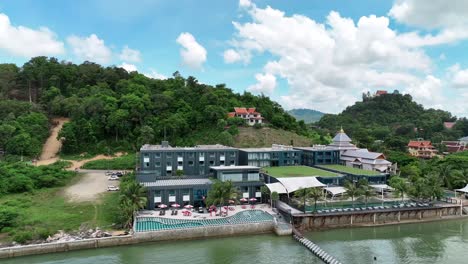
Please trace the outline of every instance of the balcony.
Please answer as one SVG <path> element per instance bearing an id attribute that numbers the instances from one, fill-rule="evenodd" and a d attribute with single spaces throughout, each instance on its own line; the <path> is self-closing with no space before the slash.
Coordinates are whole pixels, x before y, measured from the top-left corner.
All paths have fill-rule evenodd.
<path id="1" fill-rule="evenodd" d="M 172 171 L 172 166 L 166 166 L 166 171 Z"/>
<path id="2" fill-rule="evenodd" d="M 182 162 L 183 161 L 183 157 L 178 157 L 177 160 L 178 162 Z"/>
<path id="3" fill-rule="evenodd" d="M 177 166 L 177 170 L 183 170 L 183 166 Z"/>
<path id="4" fill-rule="evenodd" d="M 169 196 L 169 202 L 176 202 L 176 196 Z"/>
<path id="5" fill-rule="evenodd" d="M 220 161 L 225 161 L 225 156 L 220 156 Z"/>
<path id="6" fill-rule="evenodd" d="M 150 158 L 148 157 L 146 157 L 143 159 L 144 163 L 150 162 Z"/>
<path id="7" fill-rule="evenodd" d="M 185 202 L 189 202 L 190 200 L 190 195 L 183 195 L 183 201 Z"/>
<path id="8" fill-rule="evenodd" d="M 199 157 L 199 161 L 205 161 L 204 157 Z"/>

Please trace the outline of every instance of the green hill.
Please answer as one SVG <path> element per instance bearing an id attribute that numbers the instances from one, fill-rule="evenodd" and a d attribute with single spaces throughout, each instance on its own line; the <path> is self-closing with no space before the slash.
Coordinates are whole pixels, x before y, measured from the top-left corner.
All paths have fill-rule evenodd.
<path id="1" fill-rule="evenodd" d="M 341 113 L 337 115 L 325 114 L 317 124 L 321 128 L 331 132 L 336 131 L 342 126 L 358 145 L 363 147 L 378 148 L 385 148 L 404 151 L 407 143 L 410 139 L 421 138 L 431 140 L 436 143 L 446 140 L 455 140 L 468 133 L 468 120 L 465 118 L 458 119 L 450 113 L 446 111 L 433 109 L 426 109 L 421 105 L 413 101 L 411 95 L 391 94 L 386 94 L 377 97 L 367 96 L 363 96 L 363 101 L 357 102 L 353 105 L 348 107 Z M 458 123 L 451 129 L 444 128 L 443 123 L 449 121 Z M 384 146 L 374 146 L 374 140 L 384 140 Z"/>
<path id="2" fill-rule="evenodd" d="M 287 131 L 281 129 L 269 128 L 256 129 L 251 127 L 243 127 L 239 129 L 239 134 L 234 137 L 234 147 L 270 147 L 274 144 L 290 145 L 299 146 L 309 146 L 313 144 L 313 139 L 303 136 L 298 135 L 295 133 Z"/>
<path id="3" fill-rule="evenodd" d="M 320 119 L 325 113 L 320 112 L 320 111 L 309 109 L 293 109 L 288 111 L 289 115 L 290 114 L 298 120 L 302 120 L 306 123 L 313 123 L 319 121 Z"/>
<path id="4" fill-rule="evenodd" d="M 144 143 L 157 143 L 164 139 L 168 140 L 174 145 L 190 146 L 196 144 L 204 144 L 219 143 L 229 145 L 235 145 L 234 139 L 239 133 L 238 127 L 242 127 L 243 122 L 235 118 L 228 118 L 226 114 L 236 107 L 254 107 L 261 113 L 270 128 L 279 129 L 314 140 L 320 140 L 320 136 L 315 132 L 310 130 L 303 121 L 297 121 L 277 103 L 262 95 L 256 96 L 248 92 L 239 94 L 222 84 L 213 86 L 199 83 L 195 77 L 183 77 L 176 71 L 171 78 L 164 80 L 152 79 L 136 72 L 128 73 L 120 67 L 104 67 L 92 62 L 85 62 L 79 65 L 67 62 L 59 62 L 56 58 L 34 57 L 20 68 L 13 64 L 0 64 L 0 99 L 9 103 L 0 107 L 0 113 L 4 113 L 0 122 L 0 132 L 3 142 L 18 142 L 6 147 L 14 154 L 36 155 L 38 151 L 37 142 L 41 143 L 47 135 L 43 135 L 42 130 L 47 131 L 47 123 L 42 122 L 40 132 L 34 140 L 35 149 L 27 151 L 28 145 L 21 147 L 21 138 L 15 138 L 18 130 L 26 133 L 33 128 L 11 122 L 16 118 L 31 110 L 24 109 L 24 105 L 29 105 L 38 112 L 50 118 L 56 116 L 68 117 L 72 120 L 64 125 L 59 135 L 63 140 L 62 153 L 106 153 L 116 151 L 128 151 L 137 150 Z M 17 127 L 15 131 L 5 125 Z M 25 133 L 22 138 L 28 138 Z"/>

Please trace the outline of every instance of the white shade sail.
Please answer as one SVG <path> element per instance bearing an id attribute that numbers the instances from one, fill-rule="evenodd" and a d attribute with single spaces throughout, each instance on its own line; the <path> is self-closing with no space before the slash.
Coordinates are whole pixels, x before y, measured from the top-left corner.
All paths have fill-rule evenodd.
<path id="1" fill-rule="evenodd" d="M 285 188 L 280 182 L 278 182 L 274 183 L 266 184 L 267 188 L 269 188 L 269 189 L 271 193 L 276 192 L 279 194 L 286 194 L 287 192 Z"/>
<path id="2" fill-rule="evenodd" d="M 290 177 L 286 178 L 278 178 L 278 180 L 285 188 L 288 193 L 291 193 L 300 189 L 304 188 L 325 187 L 326 185 L 322 183 L 315 177 Z"/>
<path id="3" fill-rule="evenodd" d="M 333 196 L 338 195 L 345 193 L 346 193 L 346 189 L 344 187 L 338 186 L 335 186 L 331 187 L 325 187 L 324 189 L 328 192 L 333 195 Z"/>
<path id="4" fill-rule="evenodd" d="M 458 189 L 454 190 L 458 192 L 468 193 L 468 183 L 464 188 Z"/>

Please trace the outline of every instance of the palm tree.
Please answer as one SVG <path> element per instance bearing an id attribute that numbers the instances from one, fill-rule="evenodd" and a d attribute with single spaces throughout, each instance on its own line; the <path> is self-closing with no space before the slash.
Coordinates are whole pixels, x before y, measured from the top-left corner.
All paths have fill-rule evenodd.
<path id="1" fill-rule="evenodd" d="M 207 204 L 218 206 L 221 208 L 224 205 L 229 201 L 227 200 L 234 200 L 236 201 L 238 197 L 238 192 L 231 181 L 227 181 L 223 182 L 218 180 L 215 180 L 210 190 L 207 195 Z"/>
<path id="2" fill-rule="evenodd" d="M 452 180 L 454 171 L 452 166 L 447 164 L 444 164 L 439 167 L 437 171 L 439 175 L 440 178 L 445 185 L 448 189 L 452 189 L 452 185 L 451 180 Z"/>
<path id="3" fill-rule="evenodd" d="M 346 196 L 350 197 L 352 200 L 352 205 L 354 209 L 354 202 L 355 198 L 359 196 L 360 194 L 360 192 L 359 188 L 357 188 L 355 184 L 348 181 L 346 181 L 344 185 L 344 187 L 346 190 Z"/>
<path id="4" fill-rule="evenodd" d="M 419 176 L 414 176 L 412 182 L 411 186 L 409 189 L 409 194 L 413 197 L 419 200 L 420 200 L 426 197 L 427 193 L 427 179 Z"/>
<path id="5" fill-rule="evenodd" d="M 294 192 L 294 196 L 303 202 L 303 208 L 304 214 L 306 211 L 306 202 L 307 200 L 310 196 L 310 189 L 308 188 L 300 188 Z"/>
<path id="6" fill-rule="evenodd" d="M 435 199 L 442 198 L 444 194 L 442 186 L 443 185 L 442 181 L 439 177 L 439 175 L 435 173 L 432 173 L 427 176 L 427 183 L 426 188 L 428 196 L 432 199 Z"/>
<path id="7" fill-rule="evenodd" d="M 455 170 L 452 175 L 452 177 L 453 187 L 457 187 L 461 188 L 465 187 L 468 183 L 468 168 L 463 168 L 459 170 Z"/>
<path id="8" fill-rule="evenodd" d="M 317 203 L 318 200 L 322 200 L 323 196 L 323 190 L 318 188 L 311 188 L 309 194 L 311 199 L 312 198 L 314 201 L 314 211 L 316 211 Z"/>
<path id="9" fill-rule="evenodd" d="M 403 200 L 405 195 L 408 191 L 408 185 L 406 181 L 402 178 L 398 176 L 394 176 L 390 179 L 389 184 L 390 186 L 395 189 L 395 193 L 396 197 L 401 197 L 403 202 Z"/>
<path id="10" fill-rule="evenodd" d="M 362 185 L 358 188 L 360 189 L 360 193 L 365 200 L 365 204 L 367 208 L 368 198 L 370 198 L 376 196 L 375 189 L 374 189 L 368 185 Z"/>
<path id="11" fill-rule="evenodd" d="M 144 187 L 138 183 L 134 181 L 128 183 L 123 185 L 121 190 L 120 197 L 120 203 L 127 220 L 126 221 L 125 226 L 130 227 L 132 225 L 135 212 L 145 207 L 147 203 L 146 191 Z"/>
<path id="12" fill-rule="evenodd" d="M 261 199 L 263 203 L 265 201 L 264 198 L 264 196 L 270 195 L 270 191 L 268 187 L 266 186 L 261 186 L 260 190 L 262 195 Z"/>

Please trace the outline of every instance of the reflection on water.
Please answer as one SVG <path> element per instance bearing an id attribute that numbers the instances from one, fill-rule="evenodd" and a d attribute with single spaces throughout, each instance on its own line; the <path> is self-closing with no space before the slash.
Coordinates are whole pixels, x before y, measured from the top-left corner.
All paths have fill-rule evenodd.
<path id="1" fill-rule="evenodd" d="M 468 255 L 465 253 L 468 248 L 468 220 L 450 220 L 448 221 L 440 221 L 428 223 L 408 224 L 379 227 L 373 227 L 346 229 L 341 229 L 308 233 L 307 236 L 313 240 L 323 248 L 345 263 L 461 263 L 468 263 Z M 373 261 L 375 256 L 378 261 Z"/>
<path id="2" fill-rule="evenodd" d="M 121 264 L 132 263 L 136 264 L 177 263 L 204 264 L 230 263 L 237 264 L 256 263 L 254 264 L 273 263 L 323 263 L 290 237 L 278 237 L 274 235 L 257 235 L 250 236 L 200 240 L 144 244 L 92 250 L 87 250 L 63 253 L 26 257 L 0 261 L 6 264 L 86 264 L 90 263 L 109 264 Z M 455 220 L 427 223 L 398 225 L 370 228 L 352 228 L 307 233 L 306 236 L 319 245 L 326 251 L 344 263 L 351 264 L 382 263 L 425 264 L 436 264 L 468 263 L 468 219 L 466 220 Z"/>

